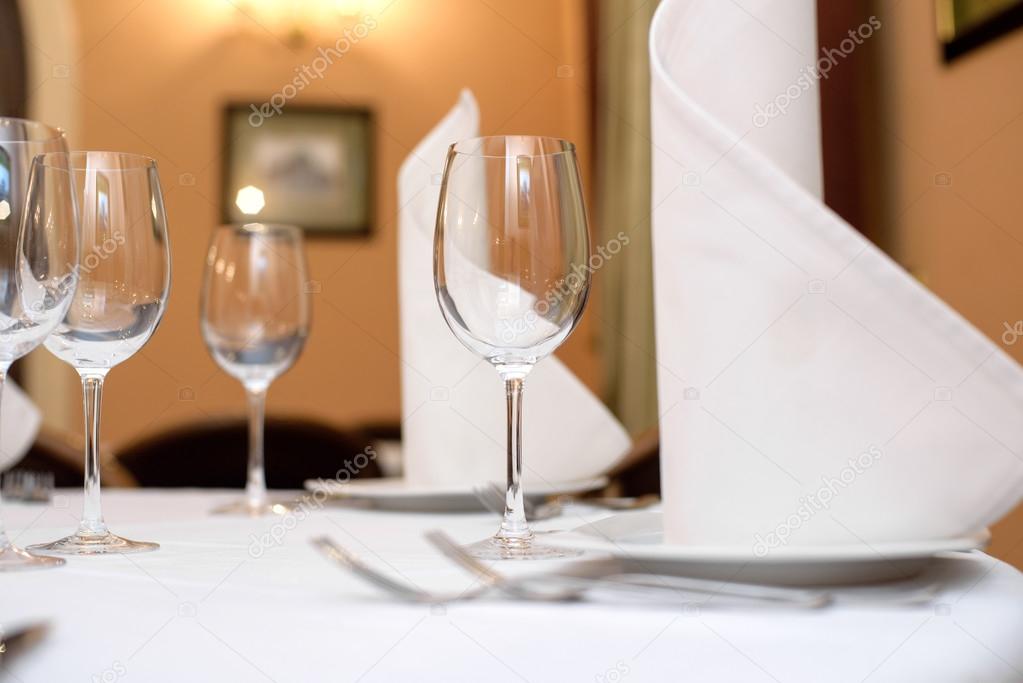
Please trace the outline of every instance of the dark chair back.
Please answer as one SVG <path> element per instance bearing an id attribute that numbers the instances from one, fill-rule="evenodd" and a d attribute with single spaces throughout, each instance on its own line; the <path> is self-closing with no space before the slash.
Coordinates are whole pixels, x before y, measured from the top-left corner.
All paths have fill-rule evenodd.
<path id="1" fill-rule="evenodd" d="M 660 493 L 659 428 L 655 426 L 634 437 L 632 449 L 620 463 L 607 474 L 617 488 L 618 495 L 629 496 L 640 496 Z"/>
<path id="2" fill-rule="evenodd" d="M 143 439 L 120 450 L 117 460 L 137 481 L 140 486 L 166 487 L 237 488 L 245 485 L 248 446 L 247 425 L 244 419 L 226 419 L 186 425 Z M 364 457 L 372 441 L 360 431 L 345 431 L 311 420 L 267 417 L 265 429 L 265 467 L 268 488 L 302 489 L 305 479 L 316 478 L 332 479 L 343 468 L 351 472 L 346 478 L 379 477 L 381 472 L 374 458 Z"/>

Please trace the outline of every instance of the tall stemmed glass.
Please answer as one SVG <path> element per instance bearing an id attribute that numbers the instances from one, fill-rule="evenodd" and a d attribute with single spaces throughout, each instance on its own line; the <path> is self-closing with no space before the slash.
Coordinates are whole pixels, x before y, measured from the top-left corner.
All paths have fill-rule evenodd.
<path id="1" fill-rule="evenodd" d="M 32 162 L 38 153 L 67 151 L 63 132 L 44 124 L 20 119 L 0 118 L 0 391 L 3 386 L 10 365 L 40 344 L 63 317 L 73 297 L 78 256 L 78 228 L 68 168 L 49 168 Z M 11 544 L 0 517 L 0 571 L 30 569 L 57 566 L 64 563 L 63 559 L 33 555 Z"/>
<path id="2" fill-rule="evenodd" d="M 101 512 L 101 501 L 99 437 L 102 389 L 108 370 L 135 354 L 146 344 L 162 318 L 170 288 L 171 268 L 166 215 L 155 161 L 147 157 L 126 153 L 87 151 L 64 155 L 46 154 L 39 162 L 48 167 L 68 165 L 78 205 L 81 225 L 81 257 L 76 294 L 64 319 L 45 341 L 46 348 L 77 371 L 83 385 L 85 428 L 85 491 L 82 518 L 76 533 L 60 540 L 30 548 L 39 552 L 76 555 L 139 552 L 158 549 L 158 544 L 128 540 L 110 532 Z"/>
<path id="3" fill-rule="evenodd" d="M 266 490 L 263 440 L 265 397 L 270 384 L 294 363 L 301 351 L 309 332 L 310 320 L 305 257 L 301 230 L 293 226 L 255 223 L 218 228 L 212 236 L 206 262 L 200 315 L 203 338 L 216 363 L 228 374 L 241 382 L 247 395 L 249 410 L 249 450 L 245 498 L 215 511 L 256 516 L 269 513 L 285 513 L 289 508 L 285 503 L 269 501 Z"/>
<path id="4" fill-rule="evenodd" d="M 524 381 L 534 364 L 552 352 L 570 335 L 582 313 L 590 285 L 589 240 L 580 178 L 574 145 L 561 139 L 526 136 L 497 136 L 472 139 L 456 143 L 449 149 L 440 195 L 435 236 L 434 272 L 437 297 L 445 319 L 459 342 L 494 365 L 505 385 L 507 401 L 507 486 L 504 517 L 496 536 L 469 547 L 473 555 L 483 559 L 537 559 L 569 556 L 577 553 L 537 544 L 524 516 L 522 484 L 522 395 Z"/>

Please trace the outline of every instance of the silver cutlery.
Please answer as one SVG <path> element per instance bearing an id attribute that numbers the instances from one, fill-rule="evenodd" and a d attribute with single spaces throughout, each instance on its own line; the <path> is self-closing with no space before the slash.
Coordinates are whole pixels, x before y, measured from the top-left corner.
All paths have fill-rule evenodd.
<path id="1" fill-rule="evenodd" d="M 505 492 L 492 483 L 476 486 L 473 489 L 474 495 L 486 510 L 499 516 L 503 516 L 505 509 Z M 528 521 L 533 522 L 552 518 L 561 514 L 562 510 L 560 505 L 543 504 L 538 505 L 526 497 L 523 501 L 523 511 Z"/>
<path id="2" fill-rule="evenodd" d="M 13 656 L 22 654 L 43 638 L 47 633 L 49 626 L 47 622 L 40 621 L 31 623 L 16 629 L 9 633 L 5 633 L 4 629 L 0 625 L 0 669 L 1 671 Z"/>
<path id="3" fill-rule="evenodd" d="M 539 504 L 527 498 L 523 502 L 524 512 L 528 521 L 540 521 L 557 517 L 563 513 L 566 504 L 577 502 L 581 504 L 618 511 L 644 508 L 659 502 L 659 496 L 648 495 L 635 498 L 630 497 L 618 498 L 596 498 L 576 499 L 568 497 L 561 497 Z M 502 516 L 505 508 L 505 491 L 492 482 L 472 488 L 474 495 L 487 510 Z"/>
<path id="4" fill-rule="evenodd" d="M 924 604 L 933 600 L 939 592 L 940 584 L 926 579 L 920 581 L 875 585 L 831 587 L 827 589 L 798 588 L 638 572 L 608 572 L 605 565 L 591 562 L 578 565 L 575 572 L 566 571 L 531 577 L 537 579 L 551 579 L 559 582 L 573 584 L 581 589 L 641 589 L 646 588 L 670 591 L 680 594 L 687 592 L 705 594 L 716 603 L 754 601 L 806 607 L 820 607 L 826 604 L 873 605 L 904 605 Z M 433 531 L 426 534 L 427 539 L 447 557 L 495 588 L 500 589 L 505 586 L 516 588 L 521 580 L 507 577 L 473 557 L 443 531 Z M 601 573 L 592 574 L 594 568 Z"/>
<path id="5" fill-rule="evenodd" d="M 529 580 L 535 584 L 547 583 L 578 591 L 580 599 L 586 592 L 596 590 L 655 598 L 659 603 L 670 597 L 683 598 L 685 603 L 703 605 L 714 599 L 715 605 L 734 604 L 773 604 L 789 607 L 818 608 L 830 603 L 830 596 L 825 592 L 807 589 L 749 584 L 683 577 L 625 573 L 591 576 L 584 572 L 554 572 L 520 578 L 510 578 L 474 558 L 447 534 L 438 530 L 426 533 L 426 539 L 447 557 L 473 574 L 487 585 L 513 595 L 520 593 L 524 581 Z M 695 599 L 685 594 L 701 595 L 702 599 Z"/>
<path id="6" fill-rule="evenodd" d="M 10 501 L 31 502 L 50 502 L 54 488 L 54 474 L 50 472 L 39 472 L 19 469 L 15 469 L 3 474 L 0 488 L 3 498 Z"/>
<path id="7" fill-rule="evenodd" d="M 394 579 L 362 562 L 358 557 L 327 536 L 311 538 L 311 543 L 327 558 L 371 584 L 398 598 L 411 602 L 433 604 L 472 600 L 496 593 L 490 585 L 478 586 L 459 593 L 444 593 L 430 592 L 405 582 Z M 566 601 L 576 599 L 576 595 L 565 591 L 538 593 L 523 591 L 516 596 L 524 599 L 546 601 Z"/>
<path id="8" fill-rule="evenodd" d="M 402 600 L 426 604 L 435 604 L 474 600 L 502 594 L 521 600 L 547 602 L 567 602 L 583 600 L 596 593 L 634 600 L 638 599 L 662 605 L 682 603 L 685 607 L 770 606 L 809 609 L 824 607 L 830 604 L 908 606 L 928 603 L 937 596 L 940 586 L 937 582 L 916 582 L 909 585 L 860 586 L 817 589 L 774 586 L 634 572 L 615 573 L 608 570 L 608 563 L 588 562 L 577 564 L 573 570 L 509 577 L 476 560 L 449 536 L 438 530 L 426 534 L 426 539 L 447 557 L 473 574 L 482 583 L 459 593 L 432 592 L 391 577 L 375 569 L 326 535 L 312 539 L 312 543 L 325 557 L 369 583 Z"/>
<path id="9" fill-rule="evenodd" d="M 698 594 L 703 600 L 683 599 L 686 605 L 708 606 L 712 598 L 715 606 L 733 604 L 777 605 L 801 608 L 817 608 L 827 603 L 827 594 L 799 589 L 721 584 L 717 582 L 689 579 L 663 584 L 647 584 L 617 581 L 563 573 L 548 573 L 510 578 L 489 569 L 464 552 L 458 544 L 441 532 L 431 532 L 427 538 L 447 556 L 465 567 L 471 567 L 483 584 L 459 593 L 443 593 L 431 592 L 384 574 L 363 562 L 355 555 L 328 537 L 323 536 L 312 539 L 312 543 L 325 557 L 371 584 L 402 600 L 419 603 L 432 604 L 473 600 L 503 594 L 520 600 L 547 602 L 567 602 L 583 600 L 592 592 L 599 591 L 633 599 L 641 599 L 661 605 L 687 597 L 686 593 Z"/>

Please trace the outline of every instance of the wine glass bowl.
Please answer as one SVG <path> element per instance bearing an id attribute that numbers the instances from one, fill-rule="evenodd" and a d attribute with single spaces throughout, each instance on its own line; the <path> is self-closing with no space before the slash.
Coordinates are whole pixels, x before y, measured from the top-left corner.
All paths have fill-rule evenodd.
<path id="1" fill-rule="evenodd" d="M 230 225 L 219 228 L 212 235 L 206 261 L 200 315 L 202 336 L 217 365 L 243 385 L 248 399 L 249 413 L 249 457 L 245 499 L 217 508 L 217 512 L 256 516 L 269 513 L 283 513 L 289 509 L 286 504 L 269 500 L 266 491 L 263 444 L 265 397 L 271 383 L 293 365 L 303 348 L 309 332 L 310 317 L 304 249 L 301 229 L 288 225 L 254 223 L 243 225 Z"/>
<path id="2" fill-rule="evenodd" d="M 36 155 L 52 152 L 67 152 L 66 138 L 60 130 L 39 122 L 12 118 L 0 118 L 0 389 L 12 363 L 38 346 L 54 328 L 68 309 L 75 290 L 79 251 L 77 216 L 67 167 L 47 168 L 35 162 Z M 0 518 L 0 571 L 31 569 L 58 566 L 64 563 L 63 559 L 33 555 L 13 545 L 8 538 Z"/>
<path id="3" fill-rule="evenodd" d="M 149 157 L 111 152 L 74 152 L 70 156 L 77 201 L 81 209 L 81 229 L 84 246 L 79 267 L 79 281 L 74 303 L 64 320 L 46 342 L 48 350 L 81 372 L 108 370 L 133 355 L 145 345 L 161 320 L 170 286 L 170 265 L 165 213 L 155 163 Z M 57 163 L 56 157 L 45 163 Z"/>
<path id="4" fill-rule="evenodd" d="M 32 162 L 37 155 L 52 152 L 67 152 L 66 137 L 60 129 L 39 122 L 16 118 L 0 117 L 0 253 L 7 261 L 3 264 L 8 267 L 19 235 L 25 209 Z M 13 291 L 9 286 L 4 286 L 4 297 Z"/>
<path id="5" fill-rule="evenodd" d="M 170 289 L 171 267 L 166 214 L 155 160 L 148 157 L 115 152 L 86 151 L 40 156 L 36 163 L 48 169 L 68 168 L 80 225 L 80 257 L 76 270 L 77 290 L 65 315 L 44 343 L 49 351 L 78 371 L 83 387 L 85 427 L 85 493 L 82 518 L 76 533 L 52 543 L 31 547 L 39 552 L 78 555 L 150 551 L 159 547 L 155 543 L 128 540 L 110 532 L 102 515 L 100 501 L 99 440 L 101 398 L 104 381 L 110 369 L 134 355 L 147 343 L 161 321 Z"/>
<path id="6" fill-rule="evenodd" d="M 24 204 L 27 210 L 21 211 L 22 219 L 12 241 L 6 242 L 0 252 L 0 273 L 4 274 L 0 301 L 0 365 L 6 367 L 42 343 L 63 318 L 71 303 L 77 282 L 78 256 L 77 216 L 70 188 L 70 177 L 66 168 L 32 164 Z"/>
<path id="7" fill-rule="evenodd" d="M 435 254 L 435 275 L 439 303 L 452 332 L 464 345 L 493 364 L 533 364 L 560 346 L 573 330 L 581 316 L 589 290 L 589 244 L 581 184 L 573 144 L 556 138 L 521 136 L 498 136 L 465 140 L 451 146 L 442 185 Z"/>
<path id="8" fill-rule="evenodd" d="M 437 298 L 442 314 L 456 338 L 468 349 L 491 363 L 505 382 L 508 420 L 508 479 L 505 512 L 500 530 L 493 538 L 470 546 L 470 552 L 480 559 L 535 559 L 567 557 L 578 553 L 536 544 L 523 512 L 521 424 L 523 383 L 533 366 L 561 345 L 578 324 L 587 299 L 591 277 L 588 231 L 581 182 L 574 144 L 557 138 L 526 136 L 491 136 L 461 141 L 450 146 L 442 182 L 435 234 L 434 271 Z"/>

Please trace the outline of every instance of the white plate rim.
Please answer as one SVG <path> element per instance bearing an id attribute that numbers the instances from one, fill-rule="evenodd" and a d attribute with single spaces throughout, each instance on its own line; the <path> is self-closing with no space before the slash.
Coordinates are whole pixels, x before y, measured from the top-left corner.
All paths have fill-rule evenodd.
<path id="1" fill-rule="evenodd" d="M 476 497 L 471 485 L 432 486 L 414 485 L 401 477 L 383 477 L 385 478 L 361 479 L 341 483 L 331 479 L 309 479 L 304 482 L 305 489 L 312 492 L 323 491 L 332 496 L 354 499 L 408 499 L 428 497 Z M 581 493 L 602 488 L 608 484 L 606 475 L 567 482 L 526 484 L 524 491 L 527 496 L 544 496 Z"/>
<path id="2" fill-rule="evenodd" d="M 760 564 L 785 563 L 808 563 L 846 561 L 877 561 L 928 558 L 938 553 L 984 549 L 990 541 L 992 533 L 986 528 L 958 538 L 827 545 L 781 546 L 770 550 L 766 555 L 758 556 L 752 552 L 752 546 L 722 546 L 640 543 L 597 537 L 593 531 L 581 531 L 598 523 L 625 515 L 661 515 L 661 512 L 635 511 L 609 516 L 558 535 L 557 544 L 569 548 L 605 552 L 623 559 L 704 563 L 726 563 L 739 561 Z"/>

